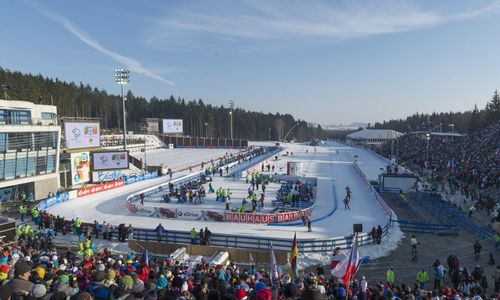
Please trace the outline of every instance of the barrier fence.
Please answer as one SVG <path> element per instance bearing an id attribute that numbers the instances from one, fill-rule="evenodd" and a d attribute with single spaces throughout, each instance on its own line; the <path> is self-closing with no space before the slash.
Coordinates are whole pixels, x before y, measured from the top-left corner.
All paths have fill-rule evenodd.
<path id="1" fill-rule="evenodd" d="M 276 238 L 256 237 L 239 235 L 212 233 L 210 240 L 210 245 L 216 247 L 233 248 L 257 250 L 269 250 L 272 243 L 274 250 L 290 251 L 292 244 L 293 236 L 291 235 L 289 239 L 283 238 Z M 341 236 L 328 239 L 301 239 L 299 231 L 297 242 L 300 253 L 328 253 L 333 251 L 338 247 L 341 249 L 347 249 L 351 247 L 352 243 L 353 235 Z M 170 230 L 166 227 L 166 231 L 161 236 L 161 242 L 181 244 L 192 244 L 192 240 L 189 232 L 183 231 Z M 134 228 L 134 240 L 149 241 L 158 241 L 158 236 L 154 229 Z M 361 246 L 369 245 L 374 243 L 369 233 L 358 234 L 358 245 Z M 383 237 L 387 236 L 390 226 L 390 221 L 383 228 Z M 118 228 L 113 227 L 112 234 L 113 238 L 118 238 Z M 92 226 L 92 224 L 83 224 L 86 225 Z"/>
<path id="2" fill-rule="evenodd" d="M 384 211 L 389 218 L 389 220 L 392 216 L 392 211 L 390 208 L 383 199 L 377 192 L 366 177 L 366 176 L 362 171 L 358 165 L 357 162 L 353 162 L 353 165 L 358 174 L 365 182 L 370 188 L 371 192 L 372 192 L 375 199 L 377 201 Z"/>

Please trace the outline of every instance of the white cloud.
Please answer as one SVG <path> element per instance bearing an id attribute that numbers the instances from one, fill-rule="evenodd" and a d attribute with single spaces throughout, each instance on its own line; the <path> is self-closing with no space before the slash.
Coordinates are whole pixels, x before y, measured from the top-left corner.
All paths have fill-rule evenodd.
<path id="1" fill-rule="evenodd" d="M 133 72 L 143 75 L 150 78 L 158 80 L 169 85 L 175 85 L 172 81 L 143 66 L 141 62 L 113 51 L 103 46 L 91 36 L 75 25 L 68 19 L 57 13 L 40 8 L 38 5 L 32 2 L 27 2 L 37 9 L 42 14 L 51 20 L 59 24 L 81 41 L 94 49 L 115 61 L 126 66 L 126 68 Z"/>
<path id="2" fill-rule="evenodd" d="M 167 11 L 163 17 L 156 20 L 150 33 L 150 42 L 155 43 L 175 42 L 176 39 L 187 39 L 192 35 L 202 43 L 206 41 L 207 36 L 230 41 L 268 42 L 273 41 L 306 40 L 314 41 L 337 40 L 408 31 L 434 26 L 444 23 L 474 18 L 500 10 L 499 0 L 489 1 L 487 5 L 463 8 L 463 11 L 441 13 L 436 8 L 428 9 L 421 8 L 414 2 L 410 0 L 392 0 L 370 1 L 362 3 L 355 1 L 336 2 L 332 1 L 325 2 L 309 1 L 269 1 L 253 0 L 242 3 L 238 1 L 206 2 L 197 2 L 191 6 L 189 2 L 184 6 L 179 6 Z"/>

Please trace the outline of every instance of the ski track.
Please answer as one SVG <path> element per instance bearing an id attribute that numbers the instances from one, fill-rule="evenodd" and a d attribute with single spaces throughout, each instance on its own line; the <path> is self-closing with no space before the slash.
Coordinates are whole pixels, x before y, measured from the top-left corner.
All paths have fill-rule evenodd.
<path id="1" fill-rule="evenodd" d="M 162 183 L 168 182 L 168 177 L 162 177 L 133 184 L 109 191 L 77 199 L 49 208 L 49 212 L 56 215 L 62 215 L 69 219 L 78 217 L 85 222 L 104 221 L 117 225 L 123 223 L 139 228 L 155 228 L 160 222 L 167 229 L 188 231 L 193 227 L 198 228 L 207 226 L 215 233 L 281 238 L 292 238 L 295 231 L 299 239 L 320 238 L 327 238 L 352 234 L 352 223 L 362 223 L 365 233 L 378 224 L 384 226 L 388 219 L 376 201 L 367 184 L 357 173 L 352 164 L 355 154 L 358 155 L 359 166 L 369 180 L 374 180 L 388 163 L 365 150 L 354 148 L 334 142 L 328 142 L 323 146 L 317 146 L 315 152 L 314 147 L 298 144 L 284 144 L 288 151 L 293 152 L 294 156 L 282 157 L 274 163 L 277 173 L 286 172 L 286 162 L 291 161 L 304 161 L 303 175 L 318 178 L 317 199 L 312 215 L 312 232 L 307 232 L 307 228 L 302 226 L 271 226 L 241 223 L 201 222 L 182 220 L 170 220 L 137 216 L 126 210 L 126 199 L 129 194 Z M 185 167 L 195 164 L 222 156 L 227 152 L 236 152 L 226 149 L 164 149 L 148 152 L 148 164 L 166 163 L 175 168 Z M 233 191 L 232 207 L 239 204 L 248 187 L 244 180 L 235 182 L 216 177 L 213 184 L 215 189 L 219 186 L 228 187 Z M 351 211 L 345 210 L 342 200 L 345 195 L 345 188 L 348 184 L 352 189 Z M 250 145 L 273 145 L 273 143 L 264 143 L 254 142 Z M 276 192 L 277 186 L 269 190 L 269 195 Z M 266 203 L 269 207 L 271 198 L 266 198 Z M 142 155 L 132 154 L 138 158 Z M 224 204 L 219 204 L 222 210 Z"/>

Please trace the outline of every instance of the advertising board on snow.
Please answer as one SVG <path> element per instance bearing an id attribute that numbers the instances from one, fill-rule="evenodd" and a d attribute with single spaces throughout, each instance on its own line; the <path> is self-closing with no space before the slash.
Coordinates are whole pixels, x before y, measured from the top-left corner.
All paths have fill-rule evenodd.
<path id="1" fill-rule="evenodd" d="M 181 119 L 162 119 L 162 133 L 183 133 L 183 120 Z"/>
<path id="2" fill-rule="evenodd" d="M 106 182 L 113 181 L 127 177 L 131 174 L 129 170 L 113 170 L 111 171 L 100 171 L 92 172 L 92 181 L 96 183 L 99 182 Z"/>
<path id="3" fill-rule="evenodd" d="M 82 184 L 90 181 L 90 156 L 88 151 L 85 152 L 71 153 L 70 157 L 71 171 L 72 181 L 72 185 Z"/>
<path id="4" fill-rule="evenodd" d="M 187 208 L 181 207 L 182 208 L 168 207 L 138 207 L 135 203 L 129 202 L 127 204 L 127 209 L 132 212 L 135 213 L 151 217 L 174 219 L 188 220 L 197 221 L 224 221 L 224 216 L 223 211 L 208 210 L 200 209 Z"/>
<path id="5" fill-rule="evenodd" d="M 64 122 L 64 128 L 66 144 L 67 149 L 76 149 L 93 148 L 100 147 L 100 126 L 99 122 Z"/>
<path id="6" fill-rule="evenodd" d="M 116 181 L 104 183 L 89 187 L 85 188 L 81 188 L 77 190 L 77 197 L 81 197 L 90 195 L 112 189 L 123 186 L 125 181 L 121 180 L 116 180 Z"/>
<path id="7" fill-rule="evenodd" d="M 128 151 L 100 151 L 98 152 L 92 152 L 92 171 L 114 170 L 123 169 L 129 169 L 129 158 Z"/>
<path id="8" fill-rule="evenodd" d="M 224 215 L 224 222 L 247 223 L 263 224 L 280 223 L 301 220 L 303 215 L 310 216 L 311 212 L 310 208 L 308 208 L 303 210 L 283 213 L 269 214 L 257 214 L 247 213 L 225 212 Z"/>

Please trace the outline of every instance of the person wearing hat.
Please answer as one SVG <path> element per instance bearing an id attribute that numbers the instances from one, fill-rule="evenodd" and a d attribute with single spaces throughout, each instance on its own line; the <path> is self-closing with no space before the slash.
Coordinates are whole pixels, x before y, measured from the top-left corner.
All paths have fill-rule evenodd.
<path id="1" fill-rule="evenodd" d="M 25 262 L 18 261 L 14 266 L 14 278 L 6 284 L 11 288 L 13 295 L 20 294 L 27 295 L 31 293 L 34 285 L 32 282 L 28 281 L 30 276 L 31 267 Z"/>
<path id="2" fill-rule="evenodd" d="M 247 296 L 245 292 L 242 288 L 239 288 L 236 292 L 235 294 L 235 298 L 238 300 L 246 300 L 247 298 Z"/>
<path id="3" fill-rule="evenodd" d="M 10 269 L 8 265 L 6 264 L 4 264 L 0 266 L 0 285 L 8 278 L 8 274 L 10 271 Z"/>
<path id="4" fill-rule="evenodd" d="M 295 300 L 298 295 L 298 291 L 299 293 L 297 286 L 293 283 L 289 283 L 285 285 L 283 291 L 283 296 L 284 296 L 286 300 Z"/>
<path id="5" fill-rule="evenodd" d="M 38 299 L 42 299 L 47 294 L 47 290 L 44 284 L 34 284 L 32 288 L 31 294 L 34 298 Z"/>
<path id="6" fill-rule="evenodd" d="M 114 294 L 115 298 L 122 300 L 127 298 L 131 293 L 131 292 L 134 282 L 133 278 L 129 275 L 126 275 L 121 278 L 120 284 L 118 288 Z"/>
<path id="7" fill-rule="evenodd" d="M 92 278 L 92 282 L 86 291 L 95 298 L 103 299 L 107 299 L 109 298 L 111 294 L 109 289 L 104 285 L 104 282 L 106 278 L 106 274 L 104 271 L 100 271 L 98 270 L 93 274 Z"/>
<path id="8" fill-rule="evenodd" d="M 312 273 L 306 278 L 305 283 L 305 288 L 302 294 L 300 299 L 303 300 L 318 300 L 323 299 L 323 297 L 317 287 L 318 285 L 318 281 L 317 277 L 313 274 Z"/>

